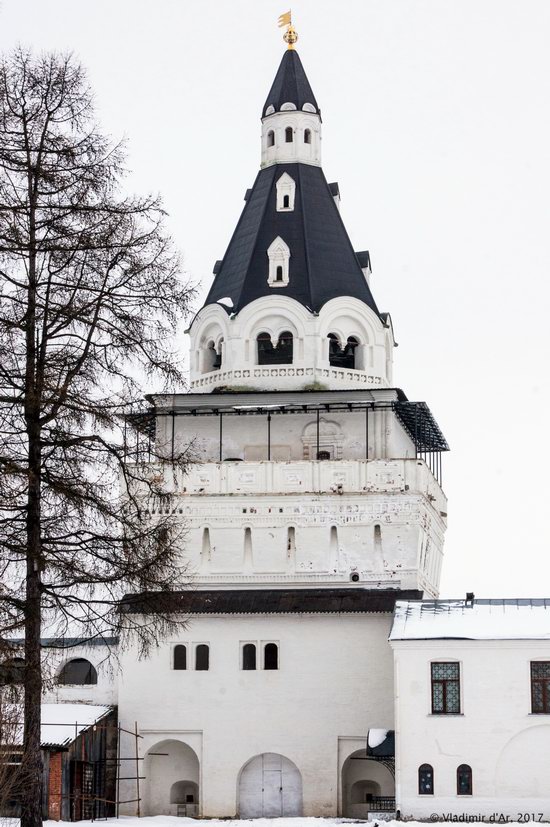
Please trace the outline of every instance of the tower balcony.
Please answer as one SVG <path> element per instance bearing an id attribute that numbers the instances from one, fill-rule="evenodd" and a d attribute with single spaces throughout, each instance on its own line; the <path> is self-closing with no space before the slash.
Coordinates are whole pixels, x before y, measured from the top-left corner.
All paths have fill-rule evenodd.
<path id="1" fill-rule="evenodd" d="M 231 370 L 213 370 L 192 380 L 190 384 L 193 392 L 209 391 L 219 387 L 250 383 L 260 387 L 295 390 L 297 381 L 306 384 L 319 383 L 336 389 L 384 388 L 388 387 L 388 382 L 385 376 L 378 372 L 331 366 L 327 367 L 304 367 L 278 364 L 272 365 L 253 366 L 249 369 Z"/>

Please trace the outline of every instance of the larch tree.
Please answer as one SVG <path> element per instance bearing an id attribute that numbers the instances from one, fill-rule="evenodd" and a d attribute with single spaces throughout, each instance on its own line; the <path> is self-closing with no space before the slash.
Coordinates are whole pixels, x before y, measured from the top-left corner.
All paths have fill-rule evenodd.
<path id="1" fill-rule="evenodd" d="M 158 479 L 143 462 L 126 462 L 131 436 L 150 427 L 147 418 L 126 415 L 142 399 L 141 381 L 154 378 L 164 390 L 183 383 L 174 338 L 179 321 L 187 314 L 192 290 L 180 277 L 180 262 L 163 224 L 164 213 L 158 197 L 130 197 L 121 192 L 125 153 L 96 126 L 92 96 L 83 69 L 71 56 L 45 55 L 38 58 L 20 48 L 0 64 L 0 549 L 1 555 L 0 638 L 24 637 L 24 710 L 22 827 L 41 825 L 40 709 L 43 684 L 41 639 L 47 626 L 50 635 L 92 638 L 137 636 L 142 651 L 179 623 L 166 612 L 162 597 L 186 582 L 179 531 L 172 520 L 148 514 L 147 497 L 160 493 Z M 123 593 L 155 592 L 154 615 L 141 616 L 116 610 Z M 183 452 L 173 458 L 177 466 L 187 462 Z M 149 442 L 150 461 L 156 461 L 154 443 Z"/>

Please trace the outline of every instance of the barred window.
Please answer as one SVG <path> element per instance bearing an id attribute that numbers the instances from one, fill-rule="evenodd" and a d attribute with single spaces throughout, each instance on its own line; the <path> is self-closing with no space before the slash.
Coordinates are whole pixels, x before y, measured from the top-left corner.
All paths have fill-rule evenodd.
<path id="1" fill-rule="evenodd" d="M 448 663 L 431 663 L 432 714 L 456 714 L 460 713 L 460 684 L 459 663 L 455 662 Z"/>
<path id="2" fill-rule="evenodd" d="M 418 774 L 418 789 L 419 795 L 434 795 L 434 776 L 433 767 L 428 764 L 424 764 L 419 767 Z"/>
<path id="3" fill-rule="evenodd" d="M 531 687 L 532 709 L 532 713 L 550 713 L 550 661 L 535 661 L 531 663 Z"/>
<path id="4" fill-rule="evenodd" d="M 472 795 L 472 768 L 468 765 L 462 764 L 457 769 L 457 795 Z"/>

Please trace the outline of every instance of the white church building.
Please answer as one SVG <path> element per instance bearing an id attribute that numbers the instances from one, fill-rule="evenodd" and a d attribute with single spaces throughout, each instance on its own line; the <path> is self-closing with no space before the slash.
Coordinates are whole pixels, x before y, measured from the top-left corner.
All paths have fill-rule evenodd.
<path id="1" fill-rule="evenodd" d="M 145 661 L 132 650 L 121 653 L 122 669 L 117 677 L 102 669 L 78 686 L 60 685 L 49 700 L 115 703 L 124 729 L 140 728 L 141 813 L 209 817 L 344 816 L 361 819 L 381 812 L 428 818 L 432 813 L 542 812 L 550 820 L 550 601 L 438 601 L 448 505 L 442 485 L 442 456 L 449 447 L 426 402 L 408 399 L 392 378 L 394 338 L 390 315 L 379 310 L 370 287 L 370 254 L 354 249 L 339 213 L 339 185 L 327 182 L 321 164 L 321 112 L 295 48 L 286 50 L 263 107 L 260 168 L 223 258 L 216 262 L 211 291 L 190 325 L 190 393 L 149 397 L 158 446 L 167 461 L 150 469 L 163 475 L 174 451 L 192 442 L 196 461 L 186 475 L 173 478 L 171 496 L 149 506 L 169 511 L 189 529 L 182 553 L 193 573 L 193 588 L 173 594 L 173 611 L 189 619 L 185 634 L 166 641 Z M 135 800 L 135 781 L 120 781 L 120 799 Z M 70 655 L 92 662 L 101 660 L 97 646 Z M 148 603 L 135 595 L 125 610 L 144 612 Z M 135 802 L 120 810 L 134 814 Z"/>

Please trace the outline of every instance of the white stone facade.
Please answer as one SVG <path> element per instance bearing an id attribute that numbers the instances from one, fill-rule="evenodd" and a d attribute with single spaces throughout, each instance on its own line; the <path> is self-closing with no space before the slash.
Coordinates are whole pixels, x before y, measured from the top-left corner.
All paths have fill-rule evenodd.
<path id="1" fill-rule="evenodd" d="M 184 477 L 168 480 L 173 495 L 151 502 L 152 513 L 171 513 L 187 527 L 185 558 L 198 582 L 211 586 L 332 584 L 355 582 L 371 588 L 423 589 L 429 596 L 437 595 L 443 557 L 443 541 L 446 524 L 446 499 L 423 460 L 402 460 L 209 463 L 192 467 Z M 159 467 L 152 472 L 158 480 L 164 472 Z"/>
<path id="2" fill-rule="evenodd" d="M 279 163 L 305 163 L 321 167 L 321 122 L 319 114 L 289 109 L 271 114 L 262 119 L 261 168 Z"/>
<path id="3" fill-rule="evenodd" d="M 393 794 L 393 779 L 389 770 L 374 761 L 349 761 L 350 756 L 364 752 L 368 728 L 393 727 L 393 678 L 390 647 L 386 644 L 391 622 L 388 615 L 304 615 L 195 617 L 178 640 L 168 641 L 146 661 L 138 661 L 131 651 L 123 656 L 119 695 L 122 726 L 139 721 L 145 770 L 144 806 L 146 814 L 177 814 L 169 792 L 179 780 L 198 785 L 197 811 L 204 817 L 231 817 L 242 813 L 243 793 L 247 808 L 245 815 L 263 813 L 260 777 L 251 791 L 242 776 L 248 762 L 260 755 L 281 756 L 297 768 L 300 785 L 301 808 L 290 815 L 333 816 L 339 812 L 359 815 L 361 808 L 355 800 L 358 784 L 372 783 L 384 794 Z M 279 647 L 279 669 L 242 671 L 241 644 L 251 641 L 259 644 L 273 640 Z M 206 671 L 172 669 L 173 646 L 179 642 L 186 643 L 190 652 L 197 642 L 210 644 L 210 669 Z M 123 791 L 131 799 L 135 788 L 128 784 Z M 148 752 L 161 752 L 169 755 L 147 758 Z M 250 809 L 250 795 L 255 795 L 254 809 Z"/>
<path id="4" fill-rule="evenodd" d="M 530 667 L 532 661 L 550 661 L 550 640 L 424 640 L 392 641 L 395 661 L 396 696 L 395 715 L 396 741 L 396 804 L 405 818 L 429 819 L 432 813 L 482 815 L 487 820 L 496 813 L 514 822 L 526 817 L 531 821 L 550 820 L 550 714 L 532 714 Z M 458 714 L 433 714 L 431 704 L 431 663 L 454 662 L 458 664 L 460 677 L 460 710 Z M 433 794 L 419 794 L 419 768 L 426 764 L 433 767 Z M 461 794 L 457 787 L 457 770 L 463 764 L 472 769 L 472 794 Z"/>

